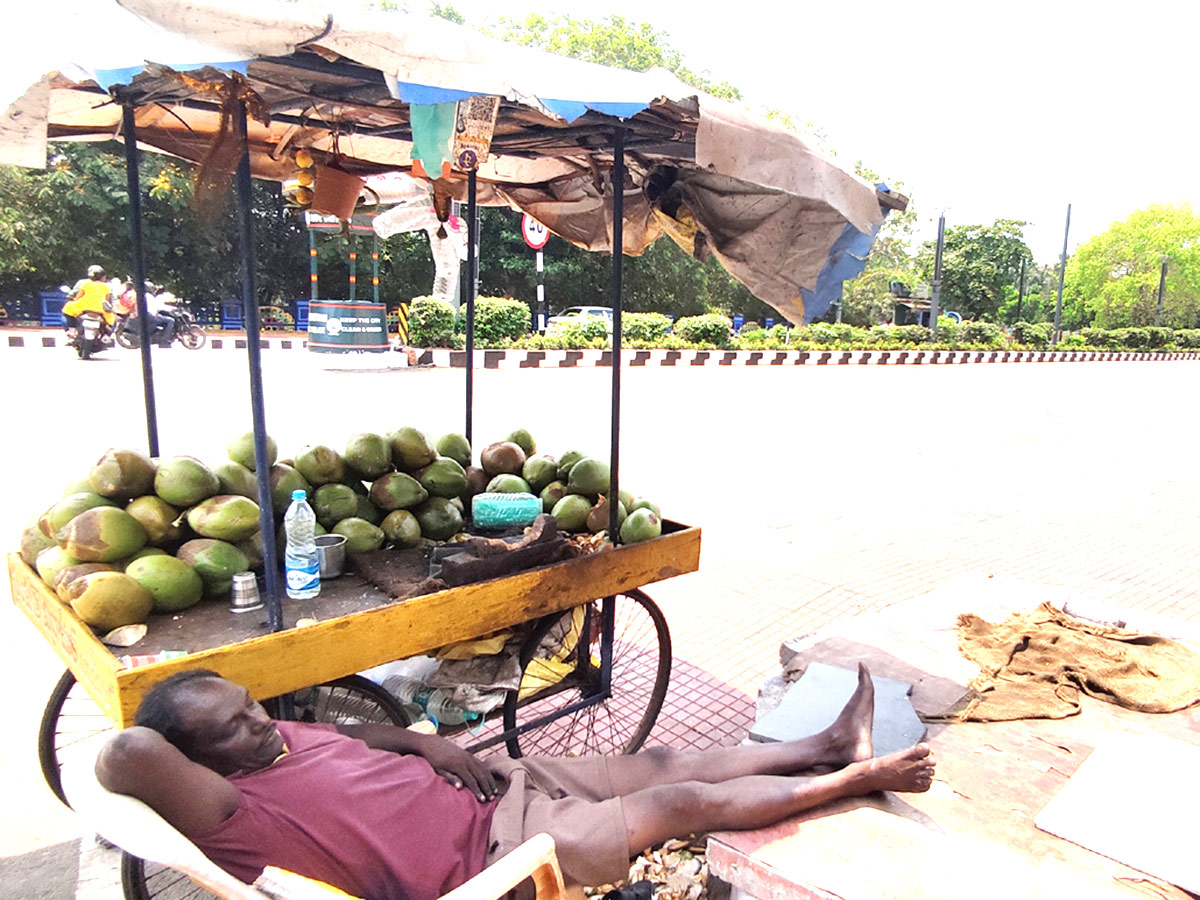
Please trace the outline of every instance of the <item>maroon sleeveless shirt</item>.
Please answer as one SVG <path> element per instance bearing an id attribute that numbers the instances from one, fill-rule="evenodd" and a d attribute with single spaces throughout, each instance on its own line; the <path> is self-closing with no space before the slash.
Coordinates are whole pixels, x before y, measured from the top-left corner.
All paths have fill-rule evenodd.
<path id="1" fill-rule="evenodd" d="M 331 726 L 283 722 L 276 723 L 291 752 L 265 769 L 228 776 L 240 793 L 237 811 L 212 832 L 191 838 L 208 857 L 234 876 L 251 883 L 266 865 L 274 865 L 325 882 L 366 900 L 434 900 L 483 870 L 494 801 L 480 804 L 469 791 L 453 788 L 420 757 L 371 749 L 363 742 L 340 734 Z"/>

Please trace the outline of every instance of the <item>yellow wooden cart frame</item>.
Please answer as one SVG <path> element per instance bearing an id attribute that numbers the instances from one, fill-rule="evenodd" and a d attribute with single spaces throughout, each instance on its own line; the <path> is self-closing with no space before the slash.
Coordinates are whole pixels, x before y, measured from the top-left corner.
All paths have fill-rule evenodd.
<path id="1" fill-rule="evenodd" d="M 119 728 L 128 727 L 144 694 L 156 683 L 175 672 L 198 667 L 209 668 L 246 687 L 256 699 L 270 698 L 501 629 L 698 569 L 702 529 L 665 522 L 667 532 L 659 538 L 486 581 L 418 596 L 376 608 L 193 653 L 177 659 L 128 669 L 15 552 L 8 557 L 13 602 L 25 613 L 108 718 Z"/>

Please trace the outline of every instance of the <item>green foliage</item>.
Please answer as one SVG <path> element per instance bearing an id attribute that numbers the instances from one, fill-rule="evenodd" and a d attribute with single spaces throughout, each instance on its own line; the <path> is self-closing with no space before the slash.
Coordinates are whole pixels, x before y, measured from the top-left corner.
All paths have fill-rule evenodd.
<path id="1" fill-rule="evenodd" d="M 999 326 L 989 322 L 973 321 L 966 321 L 962 325 L 958 340 L 964 343 L 982 345 L 988 347 L 994 347 L 1003 346 L 1005 339 L 1004 331 Z"/>
<path id="2" fill-rule="evenodd" d="M 672 323 L 669 317 L 660 313 L 644 313 L 622 312 L 622 340 L 655 341 L 666 335 L 671 329 Z"/>
<path id="3" fill-rule="evenodd" d="M 1033 323 L 1026 321 L 1018 321 L 1012 325 L 1012 335 L 1015 343 L 1037 348 L 1048 348 L 1054 332 L 1051 323 Z"/>
<path id="4" fill-rule="evenodd" d="M 1149 348 L 1149 334 L 1145 328 L 1123 328 L 1112 331 L 1112 340 L 1115 345 L 1129 350 L 1140 350 Z"/>
<path id="5" fill-rule="evenodd" d="M 1027 223 L 999 218 L 991 226 L 973 225 L 950 227 L 946 229 L 943 257 L 942 308 L 959 312 L 965 319 L 995 321 L 1000 317 L 1001 306 L 1006 300 L 1006 287 L 1011 287 L 1018 277 L 1022 258 L 1028 265 L 1033 262 L 1031 252 L 1024 242 L 1021 229 Z M 917 259 L 928 281 L 932 281 L 935 252 L 935 242 L 926 242 Z"/>
<path id="6" fill-rule="evenodd" d="M 675 333 L 681 341 L 710 344 L 714 346 L 724 346 L 730 339 L 731 321 L 723 315 L 713 314 L 706 314 L 681 318 L 676 322 Z"/>
<path id="7" fill-rule="evenodd" d="M 1082 334 L 1076 333 L 1065 335 L 1059 342 L 1056 349 L 1074 349 L 1092 346 Z"/>
<path id="8" fill-rule="evenodd" d="M 475 301 L 475 340 L 480 347 L 497 346 L 506 341 L 516 340 L 528 334 L 531 327 L 531 315 L 528 305 L 523 301 L 501 297 L 478 297 Z M 463 333 L 465 329 L 465 307 L 459 309 L 455 329 L 456 333 Z"/>
<path id="9" fill-rule="evenodd" d="M 607 66 L 642 71 L 657 68 L 667 69 L 682 81 L 710 94 L 730 100 L 741 100 L 741 91 L 726 82 L 714 82 L 708 72 L 695 72 L 684 64 L 681 53 L 669 46 L 667 34 L 646 23 L 635 23 L 614 15 L 601 20 L 577 19 L 564 15 L 551 18 L 531 13 L 522 20 L 501 17 L 498 24 L 486 30 L 504 40 Z"/>
<path id="10" fill-rule="evenodd" d="M 951 344 L 958 340 L 963 326 L 953 318 L 943 315 L 939 315 L 937 322 L 937 334 L 940 341 Z"/>
<path id="11" fill-rule="evenodd" d="M 1067 264 L 1064 304 L 1079 303 L 1088 322 L 1102 328 L 1154 325 L 1161 265 L 1165 255 L 1168 267 L 1163 308 L 1163 325 L 1176 328 L 1193 328 L 1200 324 L 1200 218 L 1187 203 L 1178 206 L 1154 204 L 1110 226 L 1108 230 L 1090 239 L 1077 250 Z"/>
<path id="12" fill-rule="evenodd" d="M 414 347 L 451 347 L 454 342 L 454 330 L 455 312 L 449 303 L 439 298 L 428 296 L 412 298 L 409 309 L 409 342 Z"/>
<path id="13" fill-rule="evenodd" d="M 1183 349 L 1195 349 L 1200 348 L 1200 329 L 1182 329 L 1174 331 L 1174 342 L 1177 347 Z"/>
<path id="14" fill-rule="evenodd" d="M 1103 349 L 1116 349 L 1121 346 L 1116 332 L 1091 327 L 1082 329 L 1079 333 L 1087 345 Z"/>
<path id="15" fill-rule="evenodd" d="M 1147 346 L 1152 349 L 1158 349 L 1166 346 L 1172 343 L 1173 339 L 1173 333 L 1171 329 L 1162 327 L 1155 327 L 1151 326 L 1144 329 L 1147 337 Z"/>
<path id="16" fill-rule="evenodd" d="M 931 338 L 931 332 L 929 328 L 919 325 L 906 325 L 902 326 L 888 325 L 879 325 L 871 329 L 870 334 L 874 344 L 889 347 L 900 347 L 926 343 Z"/>

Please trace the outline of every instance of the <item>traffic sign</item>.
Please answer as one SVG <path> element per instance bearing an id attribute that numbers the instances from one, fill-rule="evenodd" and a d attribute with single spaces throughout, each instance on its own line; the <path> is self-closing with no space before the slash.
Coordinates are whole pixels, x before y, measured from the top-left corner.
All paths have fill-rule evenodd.
<path id="1" fill-rule="evenodd" d="M 545 246 L 548 241 L 550 234 L 549 230 L 539 222 L 527 214 L 523 214 L 522 221 L 522 234 L 526 243 L 531 249 L 540 250 Z"/>

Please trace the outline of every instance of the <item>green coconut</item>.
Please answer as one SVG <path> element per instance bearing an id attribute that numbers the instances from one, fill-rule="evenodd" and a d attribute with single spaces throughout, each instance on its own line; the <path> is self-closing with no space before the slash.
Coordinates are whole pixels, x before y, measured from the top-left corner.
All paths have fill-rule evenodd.
<path id="1" fill-rule="evenodd" d="M 202 502 L 187 512 L 187 522 L 194 532 L 202 537 L 213 538 L 233 543 L 247 538 L 259 529 L 260 522 L 258 505 L 248 497 L 237 495 L 218 495 Z"/>
<path id="2" fill-rule="evenodd" d="M 140 522 L 122 509 L 106 506 L 89 509 L 73 519 L 58 532 L 57 539 L 59 544 L 67 554 L 83 562 L 107 562 L 131 555 L 146 544 L 147 534 Z"/>
<path id="3" fill-rule="evenodd" d="M 458 433 L 448 433 L 437 440 L 435 448 L 439 456 L 447 457 L 454 460 L 465 469 L 471 465 L 472 455 L 471 446 L 465 435 Z"/>
<path id="4" fill-rule="evenodd" d="M 175 557 L 164 555 L 152 555 L 134 561 L 126 567 L 125 573 L 149 592 L 153 599 L 153 611 L 159 613 L 177 612 L 188 608 L 199 602 L 203 595 L 204 583 L 198 572 L 186 562 Z"/>
<path id="5" fill-rule="evenodd" d="M 251 430 L 229 442 L 227 449 L 229 459 L 254 473 L 257 468 L 254 446 L 254 435 Z M 267 435 L 265 440 L 267 456 L 266 464 L 268 468 L 276 462 L 277 456 L 277 445 L 274 439 Z"/>
<path id="6" fill-rule="evenodd" d="M 402 509 L 390 512 L 383 520 L 380 526 L 391 543 L 399 548 L 408 548 L 417 546 L 422 538 L 420 524 L 416 517 L 411 511 Z"/>
<path id="7" fill-rule="evenodd" d="M 171 505 L 181 508 L 186 508 L 217 494 L 220 489 L 219 479 L 204 463 L 190 456 L 177 456 L 160 461 L 154 480 L 154 493 Z"/>
<path id="8" fill-rule="evenodd" d="M 89 509 L 104 506 L 115 507 L 114 502 L 89 490 L 68 495 L 51 506 L 39 519 L 39 528 L 44 535 L 55 540 L 59 531 L 74 518 Z"/>
<path id="9" fill-rule="evenodd" d="M 331 532 L 347 537 L 346 550 L 350 552 L 362 552 L 376 550 L 382 546 L 386 537 L 385 533 L 382 529 L 363 519 L 355 517 L 350 517 L 342 520 L 335 525 Z"/>
<path id="10" fill-rule="evenodd" d="M 272 508 L 275 516 L 281 516 L 286 512 L 292 501 L 292 491 L 297 490 L 304 490 L 311 499 L 312 489 L 306 479 L 295 468 L 283 463 L 277 463 L 270 468 L 270 483 L 272 494 Z"/>
<path id="11" fill-rule="evenodd" d="M 137 450 L 129 449 L 109 449 L 94 465 L 89 474 L 89 482 L 93 490 L 102 496 L 126 499 L 152 492 L 155 476 L 155 465 L 147 455 Z"/>
<path id="12" fill-rule="evenodd" d="M 427 435 L 415 428 L 406 426 L 388 433 L 387 438 L 391 446 L 392 460 L 398 469 L 407 472 L 412 472 L 433 462 L 438 457 L 438 451 Z"/>
<path id="13" fill-rule="evenodd" d="M 104 632 L 126 625 L 143 622 L 154 608 L 154 599 L 150 592 L 125 573 L 100 571 L 73 580 L 66 588 L 67 600 L 78 617 L 92 627 Z"/>
<path id="14" fill-rule="evenodd" d="M 652 539 L 661 535 L 662 524 L 660 519 L 652 510 L 645 508 L 639 508 L 631 511 L 619 531 L 620 543 L 629 544 Z"/>
<path id="15" fill-rule="evenodd" d="M 317 488 L 313 496 L 312 504 L 318 522 L 327 528 L 331 528 L 342 519 L 356 515 L 358 507 L 358 495 L 348 486 L 338 483 L 324 484 Z"/>
<path id="16" fill-rule="evenodd" d="M 528 430 L 522 428 L 518 428 L 511 432 L 504 440 L 515 443 L 520 446 L 527 457 L 533 455 L 536 451 L 537 447 L 536 442 Z"/>
<path id="17" fill-rule="evenodd" d="M 439 457 L 428 465 L 418 470 L 414 474 L 422 486 L 430 495 L 443 497 L 448 499 L 460 496 L 468 487 L 467 475 L 463 467 L 456 461 L 448 457 Z"/>
<path id="18" fill-rule="evenodd" d="M 428 496 L 428 492 L 415 477 L 401 472 L 387 473 L 372 484 L 369 495 L 373 503 L 382 510 L 389 511 L 404 508 L 412 508 L 423 502 Z"/>
<path id="19" fill-rule="evenodd" d="M 431 497 L 423 503 L 415 508 L 413 512 L 417 519 L 423 536 L 433 540 L 445 540 L 463 529 L 462 513 L 450 500 L 440 497 Z"/>
<path id="20" fill-rule="evenodd" d="M 372 481 L 392 470 L 391 447 L 386 437 L 375 433 L 361 432 L 353 435 L 349 440 L 343 455 L 346 465 L 356 473 L 361 480 Z"/>
<path id="21" fill-rule="evenodd" d="M 218 596 L 228 592 L 231 588 L 233 575 L 250 569 L 249 560 L 243 552 L 230 543 L 215 539 L 202 538 L 186 542 L 177 551 L 176 556 L 193 567 L 204 582 L 205 592 L 207 596 Z"/>
<path id="22" fill-rule="evenodd" d="M 532 493 L 538 493 L 557 478 L 557 461 L 550 455 L 530 455 L 526 460 L 522 469 L 521 476 L 529 484 Z"/>
<path id="23" fill-rule="evenodd" d="M 310 485 L 317 486 L 329 483 L 340 482 L 344 474 L 344 461 L 337 451 L 325 445 L 314 445 L 303 448 L 296 456 L 295 467 Z"/>
<path id="24" fill-rule="evenodd" d="M 213 472 L 218 477 L 220 495 L 241 495 L 257 502 L 258 494 L 257 476 L 255 472 L 239 463 L 231 461 L 226 461 L 214 467 Z"/>
<path id="25" fill-rule="evenodd" d="M 591 500 L 585 496 L 577 494 L 567 494 L 555 504 L 551 512 L 560 530 L 571 532 L 585 531 L 587 527 L 587 519 L 592 507 Z"/>
<path id="26" fill-rule="evenodd" d="M 567 484 L 569 492 L 594 497 L 609 490 L 610 486 L 610 471 L 608 463 L 594 458 L 584 458 L 575 464 L 570 471 Z"/>

